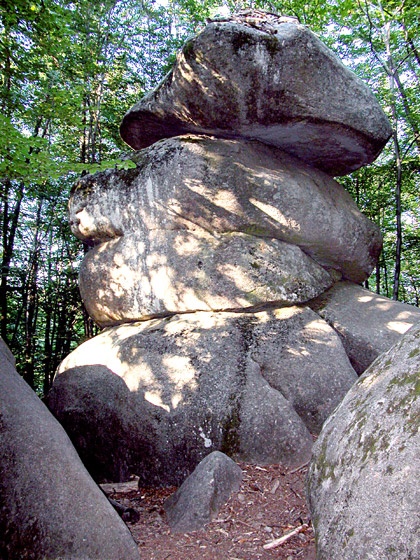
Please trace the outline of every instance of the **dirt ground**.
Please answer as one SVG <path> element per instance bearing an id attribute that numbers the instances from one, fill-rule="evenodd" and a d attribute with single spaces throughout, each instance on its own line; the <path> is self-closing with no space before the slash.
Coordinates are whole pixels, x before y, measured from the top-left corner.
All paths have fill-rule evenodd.
<path id="1" fill-rule="evenodd" d="M 304 483 L 307 467 L 288 473 L 277 465 L 261 466 L 246 464 L 239 464 L 243 471 L 243 480 L 239 493 L 233 496 L 216 518 L 202 530 L 188 533 L 174 534 L 166 523 L 163 505 L 165 500 L 176 488 L 157 489 L 143 488 L 122 492 L 112 492 L 110 497 L 129 507 L 136 509 L 140 515 L 139 522 L 127 524 L 138 545 L 141 556 L 144 560 L 230 560 L 293 560 L 297 558 L 301 560 L 315 560 L 315 548 L 314 537 L 305 500 Z M 264 549 L 265 545 L 297 528 L 304 529 L 283 544 L 270 549 Z"/>

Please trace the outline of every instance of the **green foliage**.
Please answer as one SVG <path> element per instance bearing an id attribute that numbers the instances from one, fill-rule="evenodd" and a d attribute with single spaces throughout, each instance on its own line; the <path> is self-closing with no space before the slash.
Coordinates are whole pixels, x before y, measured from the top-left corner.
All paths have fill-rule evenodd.
<path id="1" fill-rule="evenodd" d="M 60 0 L 18 1 L 0 3 L 0 102 L 2 106 L 0 132 L 3 141 L 0 147 L 0 172 L 2 256 L 0 295 L 1 333 L 16 356 L 19 370 L 30 384 L 40 390 L 47 390 L 57 364 L 82 338 L 92 334 L 92 326 L 83 312 L 77 285 L 77 270 L 84 250 L 70 232 L 67 223 L 67 203 L 69 190 L 79 174 L 112 167 L 125 168 L 134 167 L 134 162 L 123 156 L 127 147 L 120 138 L 118 126 L 124 113 L 163 77 L 164 69 L 173 63 L 175 50 L 180 46 L 192 28 L 184 22 L 180 25 L 173 11 L 146 2 L 107 0 L 98 4 L 82 0 L 69 3 Z"/>

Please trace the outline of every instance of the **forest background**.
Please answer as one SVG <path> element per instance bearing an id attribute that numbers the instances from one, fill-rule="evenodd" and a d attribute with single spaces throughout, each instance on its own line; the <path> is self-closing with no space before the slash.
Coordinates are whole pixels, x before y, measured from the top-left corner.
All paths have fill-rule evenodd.
<path id="1" fill-rule="evenodd" d="M 416 0 L 314 0 L 308 3 L 297 0 L 242 0 L 168 0 L 164 3 L 136 0 L 82 0 L 71 2 L 59 0 L 0 0 L 0 138 L 0 231 L 2 242 L 0 290 L 0 333 L 16 357 L 18 370 L 28 383 L 41 394 L 49 390 L 56 366 L 74 347 L 99 331 L 86 314 L 80 299 L 77 280 L 79 264 L 87 248 L 71 235 L 67 221 L 67 204 L 70 188 L 80 174 L 109 167 L 131 165 L 120 158 L 130 150 L 119 137 L 118 127 L 125 112 L 161 80 L 174 62 L 176 52 L 188 37 L 202 29 L 209 18 L 246 8 L 254 8 L 296 17 L 315 32 L 353 70 L 371 87 L 392 123 L 394 133 L 384 152 L 375 163 L 339 180 L 352 195 L 362 211 L 380 226 L 384 236 L 384 249 L 377 267 L 367 283 L 371 290 L 419 307 L 420 299 L 420 161 L 420 11 Z"/>

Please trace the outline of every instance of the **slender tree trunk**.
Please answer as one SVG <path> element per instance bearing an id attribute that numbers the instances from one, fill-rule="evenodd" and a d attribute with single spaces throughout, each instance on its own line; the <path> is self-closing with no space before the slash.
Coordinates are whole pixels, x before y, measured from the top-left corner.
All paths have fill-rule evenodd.
<path id="1" fill-rule="evenodd" d="M 420 54 L 415 45 L 412 38 L 409 35 L 407 30 L 404 25 L 405 36 L 408 44 L 410 48 L 410 52 L 413 53 L 414 56 L 419 66 L 420 66 Z"/>
<path id="2" fill-rule="evenodd" d="M 402 237 L 401 208 L 402 174 L 402 167 L 401 156 L 398 137 L 398 116 L 396 104 L 395 85 L 396 81 L 395 79 L 396 71 L 391 49 L 390 36 L 391 26 L 389 21 L 384 26 L 384 31 L 383 35 L 387 56 L 387 66 L 389 69 L 389 74 L 390 101 L 393 121 L 393 140 L 396 170 L 395 201 L 396 231 L 395 262 L 392 299 L 398 300 L 400 283 L 401 261 Z"/>
<path id="3" fill-rule="evenodd" d="M 383 264 L 384 276 L 385 292 L 389 298 L 389 286 L 388 275 L 388 271 L 386 261 L 384 257 Z"/>
<path id="4" fill-rule="evenodd" d="M 47 395 L 50 389 L 52 381 L 52 353 L 53 349 L 52 347 L 51 330 L 53 309 L 52 298 L 52 268 L 53 256 L 52 252 L 53 238 L 53 230 L 51 229 L 49 234 L 48 253 L 48 265 L 47 280 L 45 292 L 45 301 L 44 305 L 45 309 L 45 315 L 44 350 L 43 371 L 44 375 L 43 384 L 43 392 L 44 396 Z"/>
<path id="5" fill-rule="evenodd" d="M 414 134 L 414 142 L 420 152 L 420 131 L 416 121 L 416 119 L 411 110 L 410 104 L 407 98 L 404 87 L 400 79 L 398 72 L 394 68 L 393 73 L 393 77 L 400 93 L 401 98 L 403 105 L 407 121 L 409 122 Z"/>
<path id="6" fill-rule="evenodd" d="M 43 394 L 47 395 L 51 387 L 52 378 L 51 371 L 52 354 L 51 333 L 51 308 L 50 303 L 51 302 L 47 301 L 45 316 L 45 322 L 44 345 L 44 356 L 43 371 L 44 375 L 43 382 Z"/>
<path id="7" fill-rule="evenodd" d="M 82 120 L 83 134 L 80 140 L 80 163 L 87 163 L 87 121 L 86 114 L 87 110 L 85 96 L 83 99 L 82 116 Z"/>
<path id="8" fill-rule="evenodd" d="M 394 143 L 395 157 L 397 172 L 397 177 L 395 189 L 395 201 L 396 223 L 396 235 L 395 258 L 394 278 L 392 299 L 398 300 L 400 281 L 401 264 L 402 242 L 401 199 L 402 177 L 401 161 L 400 150 L 396 131 L 394 131 Z"/>
<path id="9" fill-rule="evenodd" d="M 0 311 L 1 315 L 0 324 L 0 333 L 3 339 L 8 343 L 8 281 L 10 270 L 10 266 L 13 255 L 14 246 L 24 189 L 23 181 L 19 184 L 14 205 L 13 211 L 9 213 L 9 200 L 11 188 L 11 183 L 9 179 L 6 179 L 5 194 L 3 205 L 2 228 L 3 253 L 1 267 L 0 298 Z"/>
<path id="10" fill-rule="evenodd" d="M 376 266 L 375 274 L 376 282 L 376 293 L 379 294 L 380 294 L 380 283 L 381 279 L 380 268 L 379 261 Z"/>
<path id="11" fill-rule="evenodd" d="M 43 201 L 41 197 L 38 204 L 35 227 L 35 231 L 31 259 L 26 286 L 26 302 L 25 325 L 25 362 L 23 376 L 26 381 L 31 387 L 35 389 L 34 367 L 35 363 L 35 340 L 38 306 L 38 284 L 37 286 L 38 277 L 40 249 L 39 244 L 39 239 Z"/>

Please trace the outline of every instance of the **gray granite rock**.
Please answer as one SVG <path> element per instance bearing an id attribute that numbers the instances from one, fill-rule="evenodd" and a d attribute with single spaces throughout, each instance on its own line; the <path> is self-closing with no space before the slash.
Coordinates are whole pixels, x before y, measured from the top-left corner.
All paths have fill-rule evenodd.
<path id="1" fill-rule="evenodd" d="M 233 21 L 212 22 L 195 37 L 189 40 L 178 55 L 175 66 L 158 87 L 141 100 L 125 115 L 120 128 L 122 138 L 131 146 L 138 149 L 148 146 L 160 139 L 191 132 L 226 137 L 243 137 L 256 139 L 283 149 L 332 175 L 344 175 L 374 160 L 391 136 L 391 126 L 373 94 L 365 84 L 354 74 L 307 28 L 292 18 L 272 18 L 272 27 L 239 16 Z"/>
<path id="2" fill-rule="evenodd" d="M 126 526 L 89 475 L 64 430 L 36 395 L 17 373 L 14 367 L 14 359 L 4 343 L 0 338 L 0 557 L 8 560 L 39 559 L 93 560 L 140 559 L 137 547 Z"/>
<path id="3" fill-rule="evenodd" d="M 317 541 L 317 560 L 395 560 L 420 558 L 419 526 L 420 477 L 418 468 L 420 451 L 420 323 L 410 329 L 393 347 L 378 358 L 351 389 L 334 413 L 326 422 L 314 448 L 313 458 L 308 475 L 308 490 L 309 504 Z"/>
<path id="4" fill-rule="evenodd" d="M 133 472 L 138 474 L 142 483 L 155 485 L 180 484 L 208 452 L 219 450 L 234 458 L 262 463 L 281 463 L 292 468 L 309 460 L 313 440 L 306 425 L 319 427 L 355 378 L 342 349 L 333 354 L 330 348 L 337 345 L 337 335 L 310 310 L 291 307 L 255 313 L 222 313 L 200 312 L 110 328 L 80 346 L 62 362 L 49 397 L 49 405 L 70 434 L 85 463 L 96 479 L 123 479 Z M 318 357 L 301 349 L 300 343 L 311 335 L 318 344 Z M 295 361 L 290 356 L 285 359 L 286 368 L 296 368 L 291 372 L 282 370 L 281 344 L 285 354 L 301 352 L 302 356 Z M 321 368 L 322 360 L 335 360 L 336 366 Z M 271 387 L 265 377 L 276 377 L 276 389 Z M 306 398 L 301 386 L 304 382 L 310 385 Z M 267 363 L 274 355 L 276 362 Z M 311 380 L 303 381 L 307 373 Z"/>
<path id="5" fill-rule="evenodd" d="M 136 156 L 138 168 L 128 170 L 110 170 L 82 178 L 73 190 L 70 202 L 70 225 L 75 235 L 92 245 L 132 233 L 144 238 L 146 254 L 149 233 L 159 231 L 168 236 L 170 231 L 203 229 L 212 234 L 238 232 L 265 238 L 273 238 L 296 245 L 320 264 L 341 273 L 350 280 L 361 282 L 367 278 L 376 264 L 382 245 L 382 240 L 378 227 L 364 216 L 344 188 L 327 175 L 278 150 L 257 142 L 220 140 L 215 138 L 186 136 L 159 142 Z"/>
<path id="6" fill-rule="evenodd" d="M 308 305 L 314 310 L 338 332 L 344 347 L 356 372 L 360 374 L 371 364 L 378 355 L 387 350 L 412 326 L 420 320 L 420 310 L 416 307 L 395 301 L 367 290 L 351 282 L 338 282 L 329 290 Z"/>
<path id="7" fill-rule="evenodd" d="M 308 308 L 304 308 L 283 313 L 283 320 L 271 325 L 271 331 L 266 327 L 260 330 L 257 326 L 254 332 L 256 339 L 261 341 L 270 340 L 269 344 L 261 343 L 253 356 L 260 366 L 262 375 L 268 382 L 270 386 L 280 391 L 293 406 L 308 428 L 313 433 L 319 433 L 324 422 L 357 379 L 357 374 L 352 367 L 340 340 L 332 328 Z"/>
<path id="8" fill-rule="evenodd" d="M 218 451 L 214 451 L 205 457 L 183 483 L 178 490 L 165 501 L 164 506 L 167 521 L 174 533 L 187 532 L 199 530 L 215 518 L 221 509 L 228 501 L 231 495 L 239 490 L 242 477 L 242 469 L 226 455 Z"/>
<path id="9" fill-rule="evenodd" d="M 203 230 L 189 231 L 161 231 L 157 230 L 142 238 L 132 234 L 100 244 L 88 252 L 81 264 L 79 282 L 82 297 L 90 316 L 101 326 L 109 326 L 129 321 L 198 310 L 237 310 L 274 302 L 285 305 L 305 302 L 319 295 L 333 284 L 331 275 L 296 246 L 273 239 L 262 239 L 251 235 L 236 233 L 213 235 Z"/>

